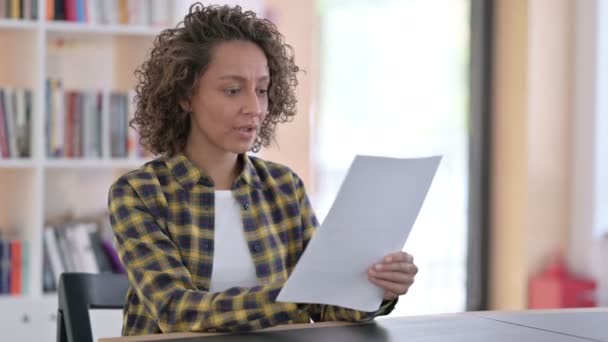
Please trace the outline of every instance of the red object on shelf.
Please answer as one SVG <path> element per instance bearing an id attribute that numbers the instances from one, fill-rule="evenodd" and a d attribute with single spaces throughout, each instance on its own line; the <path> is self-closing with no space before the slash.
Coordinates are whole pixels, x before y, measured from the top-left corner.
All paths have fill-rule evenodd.
<path id="1" fill-rule="evenodd" d="M 532 277 L 529 282 L 529 294 L 528 305 L 530 309 L 564 308 L 593 307 L 597 306 L 595 298 L 595 293 L 597 285 L 595 281 L 591 279 L 576 277 L 570 274 L 562 257 L 559 254 L 544 271 L 539 274 Z"/>

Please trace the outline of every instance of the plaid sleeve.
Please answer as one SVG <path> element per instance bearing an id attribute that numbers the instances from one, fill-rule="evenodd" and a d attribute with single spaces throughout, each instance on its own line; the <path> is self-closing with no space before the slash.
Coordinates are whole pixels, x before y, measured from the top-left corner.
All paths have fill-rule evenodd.
<path id="1" fill-rule="evenodd" d="M 109 209 L 112 226 L 116 237 L 119 255 L 126 269 L 131 285 L 151 316 L 158 320 L 158 325 L 163 332 L 214 331 L 244 331 L 263 328 L 287 322 L 299 311 L 295 303 L 276 303 L 275 299 L 283 284 L 258 286 L 251 288 L 232 288 L 222 292 L 212 293 L 196 289 L 188 269 L 184 265 L 177 247 L 151 213 L 158 211 L 158 200 L 162 194 L 161 190 L 151 191 L 149 185 L 144 186 L 137 183 L 137 179 L 129 182 L 121 178 L 112 187 L 109 194 Z"/>
<path id="2" fill-rule="evenodd" d="M 378 316 L 387 315 L 394 309 L 398 299 L 390 301 L 383 301 L 379 309 L 373 312 L 366 312 L 354 310 L 332 305 L 309 304 L 307 307 L 309 314 L 313 320 L 317 322 L 326 321 L 347 321 L 358 322 L 371 320 Z M 296 193 L 300 203 L 300 207 L 302 223 L 304 246 L 306 246 L 314 234 L 319 224 L 312 208 L 304 187 L 303 181 L 294 173 L 296 185 Z"/>

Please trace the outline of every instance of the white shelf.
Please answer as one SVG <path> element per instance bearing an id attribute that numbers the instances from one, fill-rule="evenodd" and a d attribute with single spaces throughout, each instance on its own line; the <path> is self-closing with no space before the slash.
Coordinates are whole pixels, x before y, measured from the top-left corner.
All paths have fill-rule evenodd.
<path id="1" fill-rule="evenodd" d="M 31 168 L 35 166 L 35 162 L 33 160 L 29 159 L 0 159 L 0 169 L 15 168 Z"/>
<path id="2" fill-rule="evenodd" d="M 55 21 L 51 21 L 44 24 L 47 32 L 56 33 L 96 34 L 118 35 L 131 36 L 146 36 L 153 37 L 160 33 L 161 29 L 159 28 L 143 26 L 123 25 L 104 25 L 81 23 Z"/>
<path id="3" fill-rule="evenodd" d="M 98 169 L 103 168 L 113 168 L 134 169 L 139 167 L 149 160 L 145 159 L 70 159 L 46 159 L 43 164 L 44 167 L 50 169 L 83 169 L 94 168 Z"/>
<path id="4" fill-rule="evenodd" d="M 0 295 L 0 306 L 7 304 L 10 302 L 20 301 L 24 301 L 39 300 L 47 302 L 56 302 L 58 297 L 57 291 L 51 292 L 42 293 L 38 295 L 34 296 L 26 294 L 24 295 L 12 295 L 4 294 Z"/>
<path id="5" fill-rule="evenodd" d="M 50 33 L 94 34 L 128 36 L 140 36 L 153 37 L 159 34 L 162 28 L 147 26 L 121 25 L 109 25 L 84 23 L 61 21 L 49 21 L 42 23 L 35 20 L 26 20 L 0 19 L 0 29 L 5 29 L 28 30 L 34 31 L 39 28 L 41 28 Z"/>
<path id="6" fill-rule="evenodd" d="M 34 31 L 38 27 L 38 23 L 37 21 L 29 20 L 24 20 L 4 19 L 0 19 L 0 28 L 5 29 L 9 29 L 30 30 Z"/>

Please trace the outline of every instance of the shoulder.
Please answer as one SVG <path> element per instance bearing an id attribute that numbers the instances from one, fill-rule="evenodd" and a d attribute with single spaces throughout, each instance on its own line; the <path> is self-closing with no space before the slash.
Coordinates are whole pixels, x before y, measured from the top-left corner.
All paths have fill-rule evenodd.
<path id="1" fill-rule="evenodd" d="M 147 197 L 157 192 L 161 191 L 161 185 L 169 179 L 170 171 L 167 167 L 162 157 L 159 157 L 142 165 L 137 169 L 128 172 L 119 177 L 110 187 L 110 196 L 113 196 L 132 193 L 133 194 L 137 193 L 141 197 Z"/>
<path id="2" fill-rule="evenodd" d="M 307 196 L 304 183 L 298 174 L 289 167 L 279 163 L 268 161 L 255 157 L 250 157 L 251 162 L 255 169 L 264 189 L 271 192 L 276 193 L 299 200 Z"/>
<path id="3" fill-rule="evenodd" d="M 296 172 L 289 167 L 285 165 L 278 163 L 261 159 L 261 158 L 249 156 L 250 160 L 256 171 L 262 183 L 266 184 L 271 183 L 291 183 L 295 186 L 302 186 L 303 182 Z"/>

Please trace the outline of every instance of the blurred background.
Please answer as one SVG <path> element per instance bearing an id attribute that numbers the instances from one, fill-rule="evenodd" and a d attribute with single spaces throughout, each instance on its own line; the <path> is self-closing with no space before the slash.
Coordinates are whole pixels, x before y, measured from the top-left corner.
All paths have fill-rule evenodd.
<path id="1" fill-rule="evenodd" d="M 290 165 L 303 179 L 321 222 L 327 214 L 349 166 L 356 154 L 402 157 L 443 155 L 443 160 L 404 249 L 413 255 L 420 271 L 409 293 L 401 298 L 392 316 L 483 310 L 608 306 L 608 0 L 233 0 L 202 3 L 239 5 L 273 21 L 295 50 L 297 64 L 305 71 L 299 74 L 298 114 L 293 122 L 280 125 L 276 144 L 257 153 L 260 157 Z M 126 125 L 132 113 L 134 70 L 146 57 L 156 33 L 181 21 L 193 0 L 0 0 L 0 328 L 23 340 L 54 340 L 54 314 L 57 308 L 56 285 L 60 271 L 121 272 L 112 245 L 105 211 L 108 187 L 120 175 L 152 157 L 137 144 L 137 133 Z"/>

